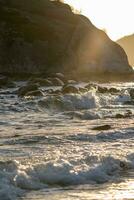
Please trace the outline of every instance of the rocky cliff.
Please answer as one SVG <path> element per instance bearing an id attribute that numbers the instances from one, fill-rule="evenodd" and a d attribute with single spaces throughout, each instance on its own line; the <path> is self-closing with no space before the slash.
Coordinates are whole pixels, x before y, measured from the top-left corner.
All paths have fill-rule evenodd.
<path id="1" fill-rule="evenodd" d="M 109 39 L 106 33 L 98 29 L 84 16 L 73 13 L 69 5 L 58 2 L 60 1 L 38 0 L 0 0 L 0 72 L 11 73 L 40 73 L 63 72 L 74 72 L 80 74 L 85 73 L 87 77 L 91 72 L 96 73 L 131 73 L 131 69 L 128 63 L 127 57 L 123 49 L 117 44 Z"/>
<path id="2" fill-rule="evenodd" d="M 123 47 L 128 56 L 128 58 L 130 65 L 134 66 L 134 34 L 127 36 L 122 38 L 117 41 L 117 43 Z"/>

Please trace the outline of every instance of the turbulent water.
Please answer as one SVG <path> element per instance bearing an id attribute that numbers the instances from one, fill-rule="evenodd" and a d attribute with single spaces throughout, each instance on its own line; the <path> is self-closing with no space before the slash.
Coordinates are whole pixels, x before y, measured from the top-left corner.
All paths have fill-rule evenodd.
<path id="1" fill-rule="evenodd" d="M 45 92 L 43 97 L 32 97 L 22 98 L 18 97 L 16 93 L 17 87 L 26 83 L 20 82 L 16 82 L 16 88 L 12 88 L 0 89 L 0 200 L 32 199 L 47 200 L 96 200 L 100 199 L 115 200 L 121 200 L 134 199 L 134 105 L 127 104 L 131 99 L 129 93 L 130 88 L 134 88 L 134 83 L 105 84 L 109 87 L 115 87 L 121 91 L 116 94 L 107 93 L 103 94 L 99 93 L 95 90 L 91 90 L 87 92 L 79 94 L 50 95 Z M 108 130 L 98 130 L 95 128 L 104 125 L 108 125 Z"/>

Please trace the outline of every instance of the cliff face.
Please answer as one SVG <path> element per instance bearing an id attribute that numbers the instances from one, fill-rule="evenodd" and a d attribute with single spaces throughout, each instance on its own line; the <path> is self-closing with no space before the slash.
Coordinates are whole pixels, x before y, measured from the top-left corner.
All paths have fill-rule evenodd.
<path id="1" fill-rule="evenodd" d="M 117 44 L 110 40 L 104 32 L 98 29 L 84 16 L 74 14 L 71 9 L 67 4 L 63 4 L 57 1 L 41 0 L 0 0 L 0 72 L 21 73 L 51 72 L 62 71 L 60 72 L 69 71 L 73 71 L 81 73 L 88 73 L 92 72 L 97 73 L 109 72 L 118 73 L 122 73 L 131 72 L 127 57 L 123 49 Z"/>
<path id="2" fill-rule="evenodd" d="M 130 65 L 134 66 L 134 34 L 132 35 L 130 35 L 122 38 L 117 41 L 117 43 L 123 47 L 128 56 L 128 58 Z"/>

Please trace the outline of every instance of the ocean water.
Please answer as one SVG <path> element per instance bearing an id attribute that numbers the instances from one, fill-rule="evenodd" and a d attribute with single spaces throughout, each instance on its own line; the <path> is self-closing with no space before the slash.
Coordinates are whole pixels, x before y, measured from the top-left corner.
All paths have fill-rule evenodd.
<path id="1" fill-rule="evenodd" d="M 122 83 L 102 84 L 103 86 L 119 88 L 120 92 L 116 94 L 107 93 L 103 94 L 99 93 L 94 89 L 84 93 L 78 94 L 54 95 L 50 95 L 44 90 L 47 88 L 41 88 L 44 93 L 44 97 L 31 97 L 21 98 L 17 96 L 16 91 L 25 82 L 16 82 L 16 88 L 10 88 L 0 89 L 0 200 L 36 200 L 34 199 L 44 200 L 130 200 L 134 199 L 134 103 L 127 103 L 132 101 L 128 91 L 134 87 L 134 83 Z M 97 130 L 96 127 L 107 125 L 107 130 Z M 121 114 L 123 117 L 117 117 L 117 114 Z"/>

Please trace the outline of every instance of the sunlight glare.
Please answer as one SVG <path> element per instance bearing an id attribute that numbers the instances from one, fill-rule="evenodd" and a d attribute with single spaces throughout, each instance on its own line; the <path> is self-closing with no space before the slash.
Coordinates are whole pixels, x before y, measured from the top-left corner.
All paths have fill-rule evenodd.
<path id="1" fill-rule="evenodd" d="M 101 29 L 105 29 L 111 39 L 115 40 L 126 35 L 134 33 L 134 29 L 133 24 L 134 14 L 133 10 L 134 6 L 134 1 L 132 0 L 106 0 L 65 0 L 65 2 L 70 4 L 71 5 L 76 9 L 77 9 L 83 14 L 87 16 L 92 22 L 96 26 Z"/>

